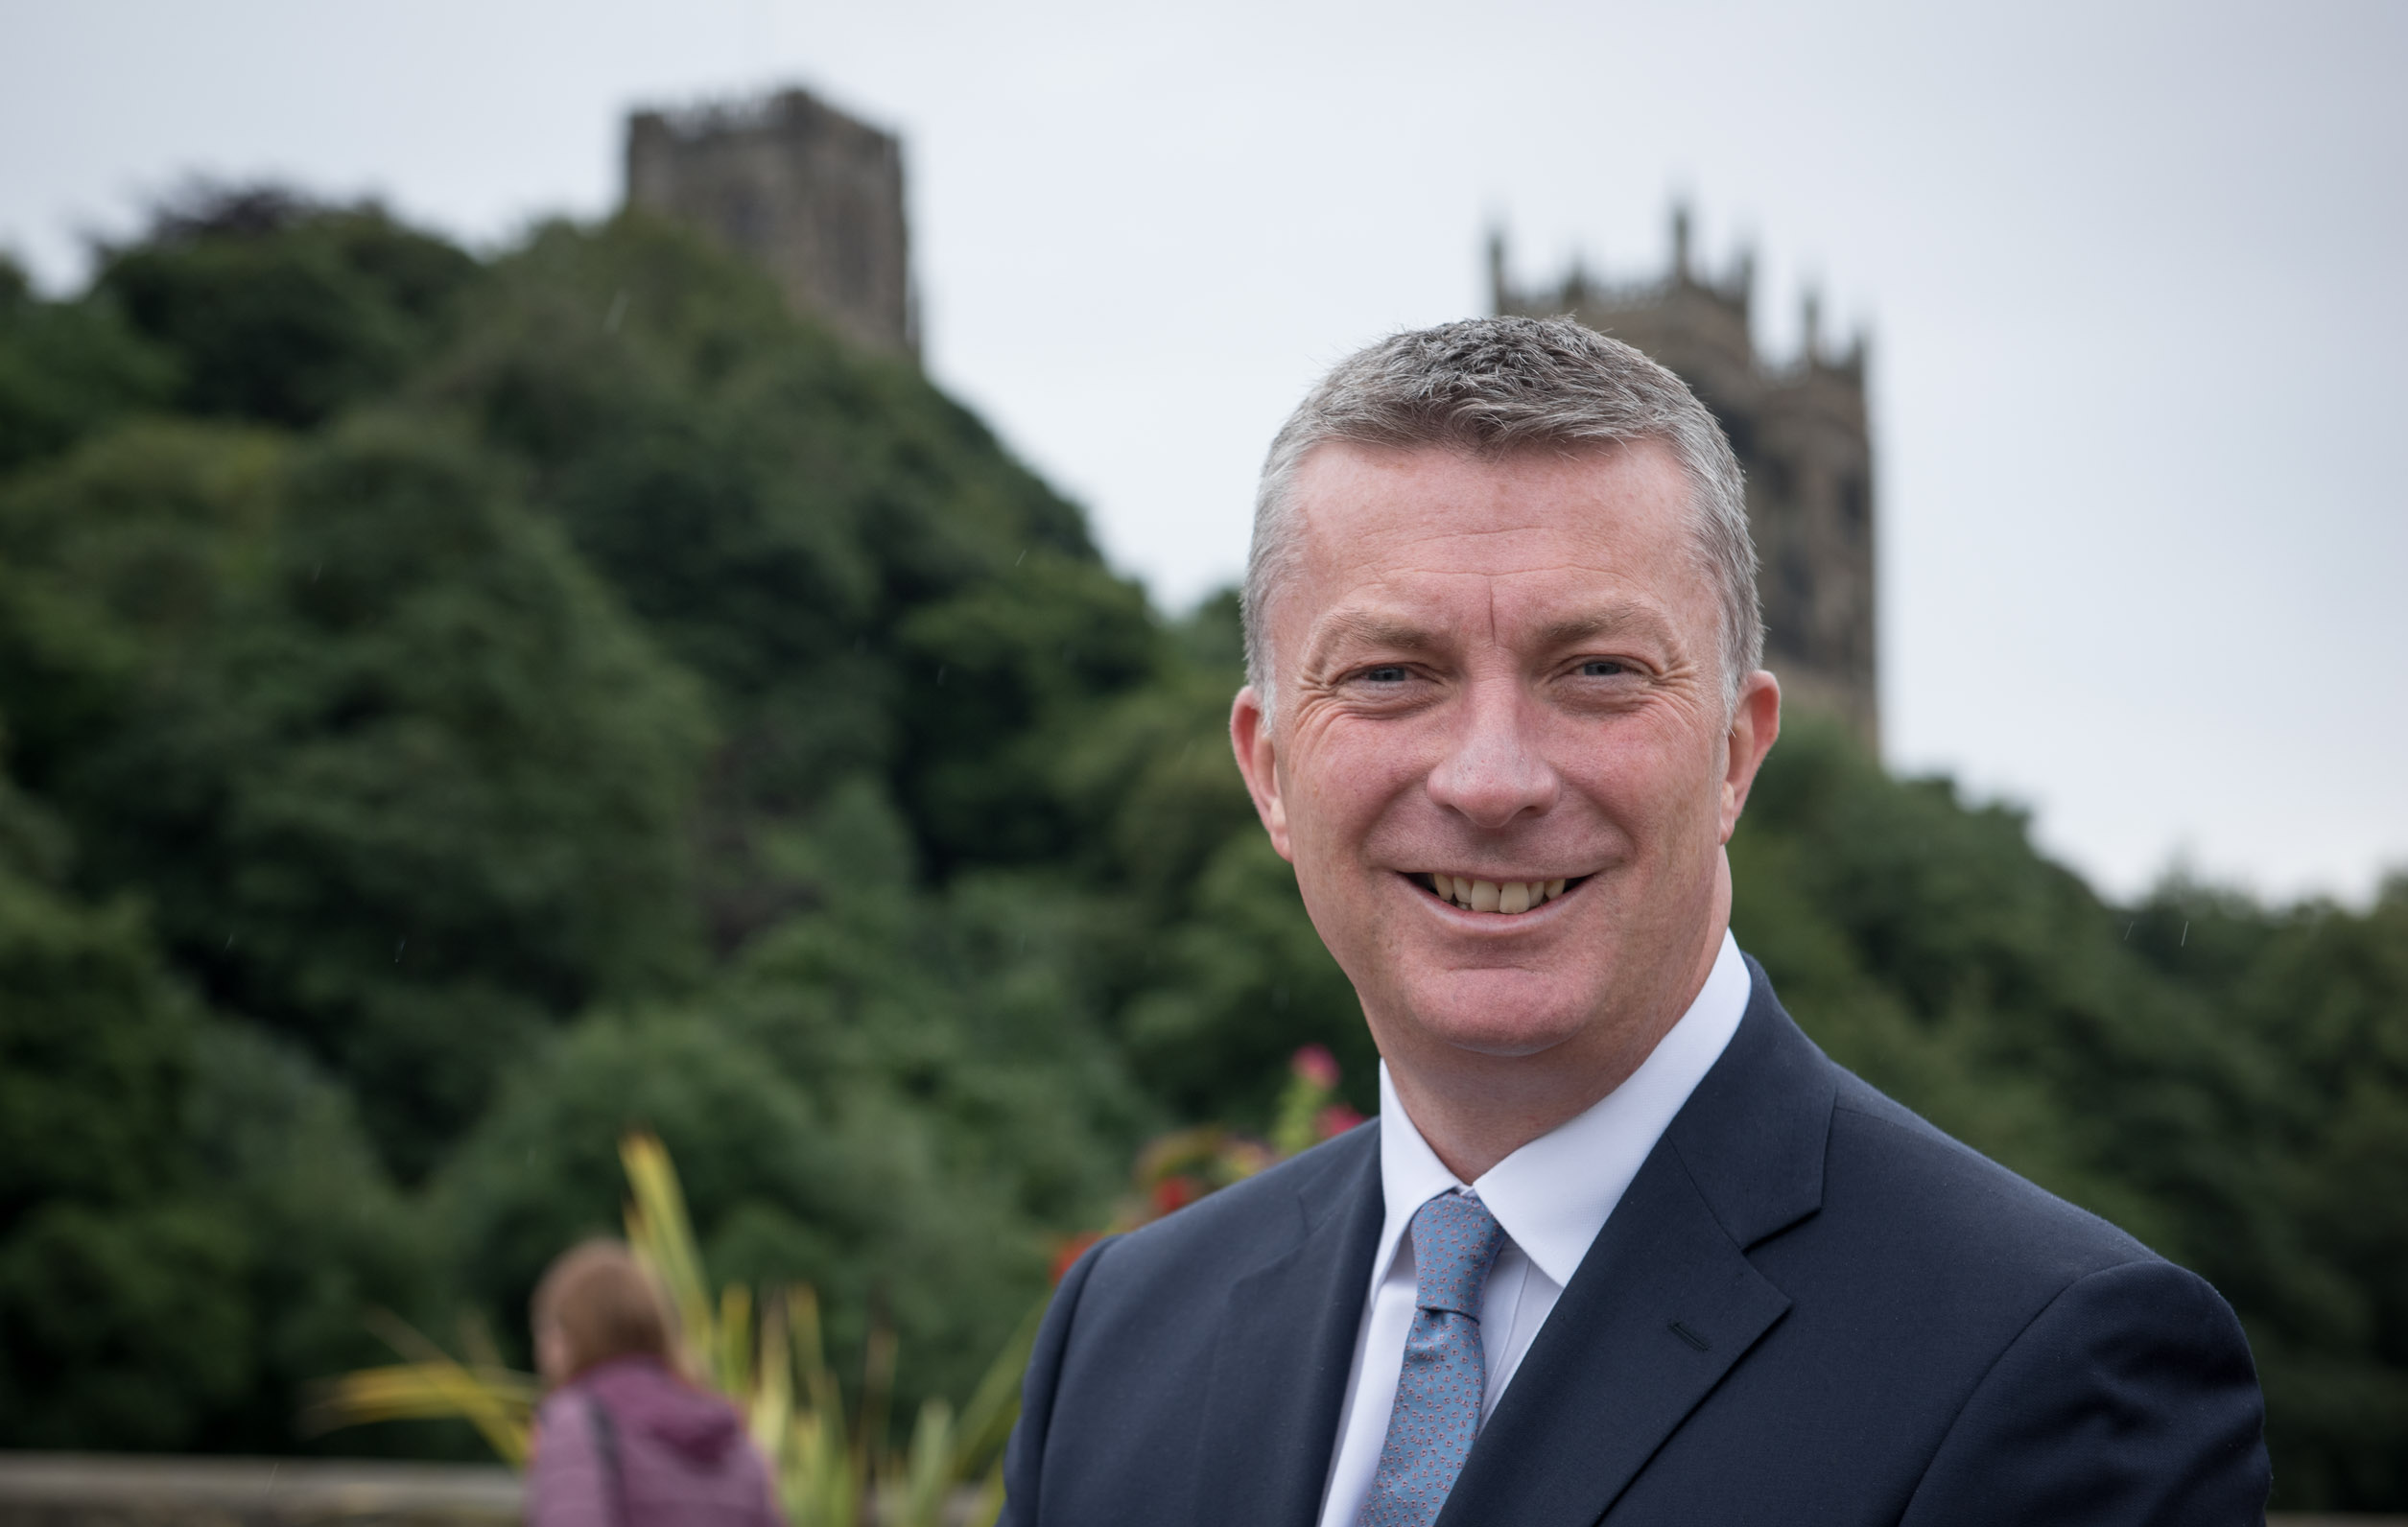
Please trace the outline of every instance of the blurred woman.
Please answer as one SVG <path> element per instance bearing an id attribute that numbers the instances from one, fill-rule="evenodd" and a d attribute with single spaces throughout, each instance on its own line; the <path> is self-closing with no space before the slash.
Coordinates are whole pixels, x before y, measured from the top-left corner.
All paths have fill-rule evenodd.
<path id="1" fill-rule="evenodd" d="M 667 1306 L 626 1244 L 600 1238 L 577 1246 L 555 1260 L 535 1290 L 531 1313 L 538 1368 L 550 1391 L 538 1411 L 525 1517 L 533 1527 L 783 1527 L 767 1468 L 733 1408 L 688 1383 L 676 1373 Z"/>

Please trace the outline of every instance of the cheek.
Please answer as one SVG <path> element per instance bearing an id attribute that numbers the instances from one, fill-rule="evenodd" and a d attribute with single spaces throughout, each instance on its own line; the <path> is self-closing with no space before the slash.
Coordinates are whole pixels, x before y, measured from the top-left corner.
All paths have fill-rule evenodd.
<path id="1" fill-rule="evenodd" d="M 1301 840 L 1334 848 L 1355 848 L 1400 796 L 1411 789 L 1427 771 L 1419 763 L 1413 739 L 1401 728 L 1339 723 L 1298 740 L 1289 775 L 1291 830 Z"/>
<path id="2" fill-rule="evenodd" d="M 1721 783 L 1711 759 L 1701 758 L 1693 739 L 1650 729 L 1585 729 L 1567 739 L 1556 751 L 1561 775 L 1608 820 L 1637 839 L 1660 851 L 1703 830 L 1719 839 Z"/>

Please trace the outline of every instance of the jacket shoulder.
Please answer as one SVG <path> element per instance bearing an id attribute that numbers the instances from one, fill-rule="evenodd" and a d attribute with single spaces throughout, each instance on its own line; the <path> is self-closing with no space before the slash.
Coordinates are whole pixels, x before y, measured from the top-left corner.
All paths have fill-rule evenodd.
<path id="1" fill-rule="evenodd" d="M 1099 1247 L 1087 1297 L 1116 1298 L 1143 1291 L 1149 1300 L 1188 1285 L 1224 1289 L 1244 1271 L 1280 1255 L 1350 1203 L 1354 1192 L 1367 1185 L 1376 1191 L 1379 1136 L 1376 1118 Z"/>
<path id="2" fill-rule="evenodd" d="M 2124 1230 L 2047 1191 L 1957 1139 L 1832 1062 L 1836 1079 L 1826 1167 L 1826 1210 L 1849 1218 L 1878 1216 L 1896 1223 L 1898 1251 L 1990 1281 L 2010 1280 L 2052 1292 L 2108 1267 L 2163 1260 Z"/>
<path id="3" fill-rule="evenodd" d="M 1762 968 L 1751 960 L 1752 993 L 1739 1027 L 1665 1134 L 1666 1139 L 1736 1246 L 1806 1273 L 1881 1265 L 2002 1291 L 2051 1292 L 2088 1272 L 2153 1255 L 2110 1224 L 2057 1198 L 1937 1129 L 1827 1056 L 1789 1017 Z"/>

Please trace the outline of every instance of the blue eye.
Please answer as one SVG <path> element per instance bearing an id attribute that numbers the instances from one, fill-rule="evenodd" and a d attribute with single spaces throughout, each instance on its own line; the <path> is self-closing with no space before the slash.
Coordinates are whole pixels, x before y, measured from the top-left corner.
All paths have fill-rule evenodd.
<path id="1" fill-rule="evenodd" d="M 1613 660 L 1593 660 L 1582 664 L 1580 671 L 1582 676 L 1593 677 L 1605 677 L 1620 675 L 1628 670 L 1623 664 Z"/>
<path id="2" fill-rule="evenodd" d="M 1405 681 L 1408 672 L 1402 665 L 1382 665 L 1364 670 L 1363 676 L 1366 681 L 1377 684 L 1398 684 Z"/>

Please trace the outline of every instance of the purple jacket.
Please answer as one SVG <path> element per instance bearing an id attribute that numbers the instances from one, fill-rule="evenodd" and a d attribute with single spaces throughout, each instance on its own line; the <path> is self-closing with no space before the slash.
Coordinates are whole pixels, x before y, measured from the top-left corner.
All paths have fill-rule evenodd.
<path id="1" fill-rule="evenodd" d="M 734 1410 L 724 1401 L 682 1382 L 648 1357 L 627 1357 L 596 1366 L 549 1396 L 538 1410 L 535 1452 L 528 1476 L 526 1521 L 534 1527 L 784 1527 L 766 1467 Z M 597 1424 L 596 1406 L 607 1417 L 608 1444 Z"/>

